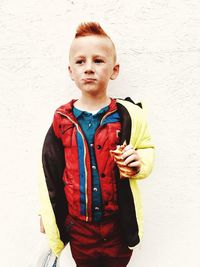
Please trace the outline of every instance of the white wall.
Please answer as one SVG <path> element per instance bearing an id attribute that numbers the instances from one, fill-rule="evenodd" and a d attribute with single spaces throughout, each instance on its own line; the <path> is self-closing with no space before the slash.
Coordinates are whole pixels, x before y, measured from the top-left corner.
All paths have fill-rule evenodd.
<path id="1" fill-rule="evenodd" d="M 109 90 L 111 96 L 123 97 L 128 95 L 136 100 L 143 100 L 146 104 L 151 132 L 157 148 L 157 157 L 154 171 L 150 178 L 139 182 L 143 197 L 145 234 L 141 245 L 135 249 L 135 255 L 129 265 L 133 267 L 200 267 L 199 253 L 200 243 L 200 169 L 199 158 L 200 142 L 200 99 L 199 95 L 200 79 L 200 2 L 196 0 L 147 0 L 113 0 L 109 1 L 43 0 L 39 1 L 35 0 L 0 0 L 0 7 L 1 51 L 0 60 L 0 119 L 1 127 L 0 150 L 0 177 L 1 181 L 0 190 L 0 216 L 1 226 L 0 235 L 1 267 L 27 267 L 40 243 L 43 238 L 39 232 L 37 212 L 38 207 L 37 180 L 38 165 L 42 143 L 46 132 L 51 122 L 54 111 L 58 106 L 79 95 L 67 74 L 68 48 L 77 25 L 83 21 L 98 21 L 113 39 L 117 48 L 121 71 L 119 78 L 111 83 Z M 67 262 L 64 266 L 73 266 L 68 250 L 63 257 Z"/>

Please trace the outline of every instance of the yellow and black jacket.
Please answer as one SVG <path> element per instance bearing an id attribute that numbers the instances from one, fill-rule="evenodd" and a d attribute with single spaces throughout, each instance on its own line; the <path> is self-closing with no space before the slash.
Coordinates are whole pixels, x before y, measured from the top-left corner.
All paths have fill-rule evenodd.
<path id="1" fill-rule="evenodd" d="M 115 170 L 117 193 L 117 199 L 119 210 L 121 230 L 128 247 L 133 247 L 139 243 L 142 235 L 142 215 L 140 195 L 136 180 L 146 178 L 151 172 L 154 159 L 154 149 L 148 129 L 144 111 L 143 110 L 141 104 L 134 104 L 130 98 L 123 100 L 117 99 L 115 105 L 120 116 L 121 131 L 119 141 L 121 145 L 126 139 L 127 144 L 132 144 L 137 151 L 142 161 L 142 166 L 140 172 L 131 178 L 127 179 L 119 179 L 119 172 L 116 167 Z M 66 185 L 63 181 L 67 166 L 65 152 L 66 148 L 60 135 L 59 131 L 70 129 L 70 125 L 66 119 L 71 120 L 69 113 L 69 104 L 63 106 L 57 110 L 54 118 L 63 117 L 66 124 L 63 129 L 63 124 L 55 123 L 55 119 L 47 134 L 44 142 L 42 156 L 43 170 L 40 176 L 39 184 L 40 192 L 40 210 L 46 234 L 52 251 L 58 256 L 69 240 L 64 225 L 65 220 L 68 213 L 69 204 L 65 195 Z M 84 216 L 86 222 L 91 217 Z M 76 129 L 79 126 L 74 123 L 73 127 Z M 85 166 L 89 164 L 86 160 Z"/>

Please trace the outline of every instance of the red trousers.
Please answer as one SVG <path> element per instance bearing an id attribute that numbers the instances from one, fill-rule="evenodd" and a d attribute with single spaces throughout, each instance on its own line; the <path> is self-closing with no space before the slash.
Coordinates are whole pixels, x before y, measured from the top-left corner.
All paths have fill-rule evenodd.
<path id="1" fill-rule="evenodd" d="M 116 215 L 105 219 L 101 222 L 86 222 L 76 219 L 75 219 L 68 215 L 66 221 L 66 228 L 68 232 L 70 239 L 70 246 L 73 257 L 78 267 L 123 267 L 127 266 L 132 254 L 132 250 L 130 250 L 124 242 L 119 229 L 118 217 Z"/>

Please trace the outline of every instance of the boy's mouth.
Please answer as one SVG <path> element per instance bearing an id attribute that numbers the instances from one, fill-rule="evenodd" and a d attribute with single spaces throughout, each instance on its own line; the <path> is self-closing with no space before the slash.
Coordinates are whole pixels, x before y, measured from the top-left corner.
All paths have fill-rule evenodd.
<path id="1" fill-rule="evenodd" d="M 93 82 L 97 80 L 93 78 L 92 78 L 84 78 L 83 81 L 86 82 Z"/>

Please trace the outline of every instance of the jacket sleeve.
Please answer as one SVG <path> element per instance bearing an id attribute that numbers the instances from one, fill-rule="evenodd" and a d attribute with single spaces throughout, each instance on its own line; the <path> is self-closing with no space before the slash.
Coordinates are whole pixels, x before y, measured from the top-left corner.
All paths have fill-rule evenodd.
<path id="1" fill-rule="evenodd" d="M 150 174 L 152 170 L 155 156 L 155 152 L 154 150 L 155 148 L 150 135 L 147 122 L 146 116 L 144 110 L 135 105 L 133 105 L 134 107 L 131 112 L 132 125 L 131 136 L 130 142 L 137 151 L 141 159 L 142 163 L 142 165 L 139 173 L 132 177 L 132 178 L 137 179 L 141 179 L 145 178 L 150 175 Z"/>
<path id="2" fill-rule="evenodd" d="M 64 170 L 65 164 L 64 153 L 64 149 L 62 143 L 60 139 L 56 137 L 52 126 L 51 126 L 48 131 L 44 141 L 42 152 L 42 162 L 46 183 L 48 190 L 49 196 L 54 212 L 57 212 L 61 196 L 64 200 L 64 194 L 62 178 Z"/>
<path id="3" fill-rule="evenodd" d="M 63 248 L 65 243 L 68 241 L 65 232 L 64 225 L 64 221 L 68 212 L 67 204 L 63 188 L 64 186 L 62 179 L 63 174 L 65 166 L 64 149 L 61 140 L 56 136 L 52 124 L 46 135 L 43 146 L 42 153 L 42 171 L 40 177 L 39 183 L 40 203 L 40 210 L 46 234 L 50 244 L 51 248 L 57 256 Z"/>

